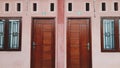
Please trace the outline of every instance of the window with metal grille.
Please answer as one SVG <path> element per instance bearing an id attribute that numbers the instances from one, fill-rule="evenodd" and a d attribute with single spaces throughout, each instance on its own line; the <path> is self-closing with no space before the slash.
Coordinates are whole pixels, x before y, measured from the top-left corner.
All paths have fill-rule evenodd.
<path id="1" fill-rule="evenodd" d="M 120 51 L 120 18 L 115 18 L 117 17 L 113 18 L 115 17 L 111 18 L 109 18 L 105 17 L 107 18 L 102 18 L 102 22 L 101 25 L 102 23 L 101 28 L 101 34 L 102 48 L 102 52 L 116 52 Z"/>
<path id="2" fill-rule="evenodd" d="M 19 51 L 21 50 L 21 18 L 0 18 L 0 50 L 3 51 L 16 51 L 14 50 Z"/>

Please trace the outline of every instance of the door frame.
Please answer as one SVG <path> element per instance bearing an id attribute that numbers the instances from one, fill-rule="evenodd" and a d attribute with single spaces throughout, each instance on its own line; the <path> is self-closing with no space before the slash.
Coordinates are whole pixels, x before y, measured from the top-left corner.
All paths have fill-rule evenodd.
<path id="1" fill-rule="evenodd" d="M 89 19 L 89 36 L 90 40 L 89 38 L 90 42 L 90 68 L 92 68 L 92 37 L 91 24 L 91 17 L 67 17 L 66 22 L 66 66 L 68 66 L 68 62 L 67 64 L 68 60 L 67 61 L 68 55 L 67 57 L 68 53 L 67 55 L 68 49 L 67 47 L 68 43 L 67 38 L 68 36 L 67 37 L 68 29 L 68 20 L 71 19 Z"/>
<path id="2" fill-rule="evenodd" d="M 53 19 L 54 21 L 54 37 L 55 35 L 54 39 L 55 43 L 54 41 L 55 46 L 54 44 L 55 48 L 54 46 L 55 50 L 55 55 L 54 53 L 55 57 L 55 68 L 56 66 L 56 28 L 55 30 L 56 26 L 56 22 L 55 24 L 56 20 L 55 17 L 31 17 L 31 42 L 30 46 L 31 44 L 30 48 L 31 46 L 30 50 L 31 48 L 30 53 L 30 68 L 32 68 L 32 57 L 33 59 L 32 53 L 33 49 L 32 48 L 33 34 L 33 30 L 34 26 L 33 28 L 34 20 L 35 19 Z"/>

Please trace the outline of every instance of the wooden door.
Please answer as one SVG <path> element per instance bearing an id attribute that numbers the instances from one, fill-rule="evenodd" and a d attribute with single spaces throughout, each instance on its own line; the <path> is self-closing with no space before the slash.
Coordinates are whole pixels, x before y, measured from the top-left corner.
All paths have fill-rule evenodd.
<path id="1" fill-rule="evenodd" d="M 33 23 L 32 27 L 33 25 L 32 34 L 32 62 L 31 60 L 32 64 L 32 68 L 55 68 L 55 26 L 54 19 L 38 19 L 40 18 L 36 19 L 37 18 L 33 19 Z"/>
<path id="2" fill-rule="evenodd" d="M 67 68 L 91 68 L 91 56 L 90 41 L 90 26 L 89 24 L 90 20 L 88 19 L 68 19 L 67 32 Z"/>

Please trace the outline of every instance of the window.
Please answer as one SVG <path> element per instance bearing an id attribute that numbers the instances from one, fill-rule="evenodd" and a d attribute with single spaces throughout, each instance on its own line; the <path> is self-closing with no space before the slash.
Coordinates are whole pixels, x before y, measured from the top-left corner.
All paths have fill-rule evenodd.
<path id="1" fill-rule="evenodd" d="M 50 11 L 54 11 L 54 3 L 50 3 Z"/>
<path id="2" fill-rule="evenodd" d="M 5 3 L 5 11 L 9 11 L 9 3 Z"/>
<path id="3" fill-rule="evenodd" d="M 3 51 L 20 51 L 21 49 L 21 18 L 0 18 L 0 50 Z"/>
<path id="4" fill-rule="evenodd" d="M 116 18 L 112 17 L 114 18 L 102 18 L 102 22 L 101 25 L 102 23 L 101 28 L 101 35 L 102 49 L 101 47 L 103 53 L 104 52 L 119 52 L 120 50 L 120 18 L 114 17 Z"/>
<path id="5" fill-rule="evenodd" d="M 17 11 L 21 11 L 21 3 L 17 3 Z"/>
<path id="6" fill-rule="evenodd" d="M 68 11 L 72 11 L 72 3 L 68 3 Z"/>
<path id="7" fill-rule="evenodd" d="M 37 3 L 33 3 L 33 11 L 37 11 Z"/>
<path id="8" fill-rule="evenodd" d="M 102 3 L 102 11 L 106 11 L 106 3 Z"/>
<path id="9" fill-rule="evenodd" d="M 114 11 L 118 11 L 118 3 L 116 1 L 114 4 Z"/>
<path id="10" fill-rule="evenodd" d="M 86 11 L 89 11 L 90 10 L 89 3 L 86 3 Z"/>

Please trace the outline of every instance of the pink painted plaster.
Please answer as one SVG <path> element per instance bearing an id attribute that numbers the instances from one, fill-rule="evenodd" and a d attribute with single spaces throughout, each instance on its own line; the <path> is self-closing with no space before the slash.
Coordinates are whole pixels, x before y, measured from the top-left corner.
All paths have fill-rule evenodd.
<path id="1" fill-rule="evenodd" d="M 18 52 L 13 51 L 15 52 L 1 51 L 0 54 L 0 68 L 30 68 L 30 64 L 31 42 L 31 30 L 32 24 L 31 26 L 32 21 L 32 17 L 55 17 L 56 23 L 56 60 L 56 68 L 66 68 L 66 43 L 67 19 L 69 17 L 90 17 L 91 19 L 91 27 L 92 45 L 92 64 L 93 68 L 120 68 L 120 56 L 119 52 L 115 53 L 114 52 L 110 53 L 102 53 L 101 50 L 100 25 L 101 22 L 100 21 L 101 16 L 119 16 L 120 14 L 120 0 L 95 0 L 95 5 L 93 3 L 93 0 L 65 0 L 64 4 L 65 6 L 65 10 L 64 8 L 65 13 L 64 24 L 58 24 L 57 19 L 57 0 L 0 0 L 0 17 L 22 17 L 22 50 Z M 23 3 L 22 4 L 22 10 L 21 12 L 17 12 L 15 8 L 17 7 L 15 6 L 17 2 Z M 101 2 L 106 2 L 107 4 L 107 11 L 103 12 L 101 10 Z M 10 10 L 9 12 L 5 12 L 4 9 L 4 3 L 6 3 L 6 2 L 10 3 Z M 51 3 L 51 2 L 55 3 L 55 10 L 54 12 L 50 12 L 49 9 L 49 3 Z M 35 3 L 33 2 L 38 3 L 38 11 L 34 12 L 32 10 L 32 3 Z M 113 4 L 114 2 L 118 2 L 119 4 L 119 11 L 114 11 L 113 8 Z M 73 3 L 73 11 L 69 12 L 67 9 L 68 6 L 66 5 L 70 2 Z M 90 11 L 88 12 L 85 11 L 85 3 L 88 2 L 90 3 Z M 95 11 L 96 11 L 94 14 L 94 10 L 93 7 L 95 6 Z M 47 14 L 42 14 L 44 12 Z"/>

